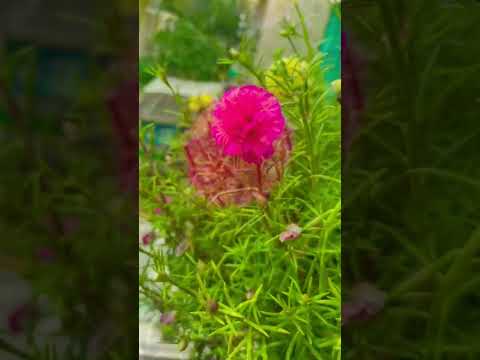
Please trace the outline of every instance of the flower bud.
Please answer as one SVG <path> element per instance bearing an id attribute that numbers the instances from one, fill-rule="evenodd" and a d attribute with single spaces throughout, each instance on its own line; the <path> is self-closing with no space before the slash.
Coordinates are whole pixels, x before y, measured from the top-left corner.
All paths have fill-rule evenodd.
<path id="1" fill-rule="evenodd" d="M 298 238 L 301 234 L 302 233 L 302 229 L 296 224 L 290 224 L 285 231 L 280 234 L 280 240 L 282 243 L 288 241 L 294 240 Z"/>
<path id="2" fill-rule="evenodd" d="M 332 81 L 331 85 L 333 90 L 334 90 L 337 95 L 341 93 L 341 80 L 339 79 Z"/>
<path id="3" fill-rule="evenodd" d="M 213 314 L 217 313 L 217 312 L 219 308 L 219 304 L 215 300 L 211 299 L 207 301 L 207 309 L 209 313 Z"/>
<path id="4" fill-rule="evenodd" d="M 148 245 L 152 243 L 154 239 L 154 233 L 152 232 L 146 233 L 148 234 L 143 235 L 142 240 L 143 245 Z"/>
<path id="5" fill-rule="evenodd" d="M 170 312 L 163 313 L 161 314 L 160 321 L 163 325 L 171 325 L 175 322 L 176 318 L 176 312 L 174 311 L 168 311 Z"/>
<path id="6" fill-rule="evenodd" d="M 188 339 L 183 338 L 183 340 L 182 338 L 178 345 L 179 351 L 182 352 L 186 350 L 189 344 L 189 343 Z"/>
<path id="7" fill-rule="evenodd" d="M 239 56 L 240 54 L 238 50 L 234 48 L 231 48 L 229 51 L 231 57 L 236 60 Z"/>

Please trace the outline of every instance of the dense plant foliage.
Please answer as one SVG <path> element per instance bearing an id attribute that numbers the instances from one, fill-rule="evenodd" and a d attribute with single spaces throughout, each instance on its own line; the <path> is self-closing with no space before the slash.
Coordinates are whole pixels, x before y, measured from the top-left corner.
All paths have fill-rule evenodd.
<path id="1" fill-rule="evenodd" d="M 218 78 L 221 68 L 217 63 L 217 59 L 225 54 L 226 48 L 217 37 L 201 31 L 195 24 L 188 20 L 183 18 L 176 20 L 174 30 L 170 31 L 160 31 L 154 36 L 155 52 L 154 57 L 155 61 L 162 64 L 168 68 L 170 74 L 175 76 L 197 80 L 210 80 Z"/>
<path id="2" fill-rule="evenodd" d="M 217 60 L 224 55 L 228 48 L 238 43 L 241 30 L 241 16 L 246 16 L 241 2 L 234 0 L 209 0 L 200 2 L 187 0 L 177 1 L 167 1 L 160 2 L 157 11 L 162 11 L 169 15 L 160 27 L 153 37 L 153 47 L 151 53 L 142 55 L 141 64 L 153 62 L 167 67 L 170 75 L 188 79 L 205 81 L 225 78 L 228 68 L 222 65 L 217 64 Z M 148 67 L 141 67 L 140 72 L 142 80 L 150 78 Z"/>

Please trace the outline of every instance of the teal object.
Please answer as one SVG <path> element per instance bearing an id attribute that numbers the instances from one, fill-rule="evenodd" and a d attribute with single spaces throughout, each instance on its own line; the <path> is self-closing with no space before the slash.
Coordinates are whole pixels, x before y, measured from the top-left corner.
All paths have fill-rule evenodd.
<path id="1" fill-rule="evenodd" d="M 31 61 L 19 62 L 15 68 L 15 87 L 14 91 L 15 95 L 21 95 L 26 91 L 24 82 L 22 80 L 22 74 L 30 70 L 28 66 L 37 66 L 35 67 L 37 77 L 34 85 L 35 95 L 41 97 L 48 101 L 54 100 L 55 104 L 66 98 L 71 99 L 77 96 L 77 89 L 83 82 L 86 77 L 87 70 L 92 60 L 86 51 L 82 51 L 70 50 L 52 47 L 41 47 L 33 48 L 28 43 L 13 41 L 7 43 L 7 50 L 13 54 L 24 50 L 31 49 L 28 53 Z"/>
<path id="2" fill-rule="evenodd" d="M 152 134 L 154 138 L 153 140 L 153 144 L 158 147 L 159 146 L 169 146 L 170 142 L 174 137 L 177 131 L 176 125 L 170 125 L 154 123 L 154 128 L 153 135 L 152 132 L 147 132 L 145 135 L 145 142 L 151 144 L 152 142 Z M 152 122 L 144 122 L 144 125 L 148 125 Z"/>
<path id="3" fill-rule="evenodd" d="M 341 22 L 339 13 L 335 7 L 333 7 L 327 25 L 324 39 L 320 45 L 319 49 L 324 55 L 324 59 L 322 65 L 325 70 L 325 79 L 328 84 L 335 80 L 340 79 L 341 75 Z"/>
<path id="4" fill-rule="evenodd" d="M 239 76 L 239 72 L 233 66 L 231 67 L 230 67 L 227 73 L 227 76 L 229 80 L 233 80 L 237 78 Z"/>

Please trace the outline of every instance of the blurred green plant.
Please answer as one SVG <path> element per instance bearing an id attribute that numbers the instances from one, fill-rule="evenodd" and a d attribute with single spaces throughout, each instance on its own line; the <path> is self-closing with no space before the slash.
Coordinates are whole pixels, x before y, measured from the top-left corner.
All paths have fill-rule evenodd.
<path id="1" fill-rule="evenodd" d="M 388 295 L 383 312 L 366 324 L 353 324 L 342 331 L 345 347 L 342 359 L 392 358 L 401 359 L 479 359 L 478 326 L 480 297 L 478 290 L 480 192 L 478 158 L 478 101 L 480 68 L 478 62 L 478 46 L 480 5 L 474 1 L 343 1 L 342 6 L 342 20 L 350 49 L 356 46 L 359 68 L 356 75 L 365 80 L 361 89 L 366 104 L 361 117 L 362 125 L 344 162 L 343 198 L 343 228 L 347 236 L 342 247 L 344 266 L 342 287 L 347 301 L 350 289 L 358 282 L 369 281 Z M 356 90 L 347 85 L 344 89 L 345 96 Z"/>
<path id="2" fill-rule="evenodd" d="M 237 0 L 209 0 L 200 2 L 196 1 L 167 1 L 160 2 L 157 11 L 167 11 L 177 17 L 174 26 L 159 30 L 153 37 L 153 49 L 151 53 L 140 59 L 140 64 L 147 64 L 151 62 L 160 63 L 167 68 L 170 75 L 194 80 L 207 81 L 225 79 L 228 68 L 217 63 L 218 59 L 225 55 L 227 49 L 238 44 L 239 38 L 239 19 L 241 8 Z M 140 66 L 141 86 L 150 79 L 147 67 Z"/>
<path id="3" fill-rule="evenodd" d="M 202 32 L 206 34 L 215 35 L 224 43 L 228 46 L 232 46 L 239 40 L 238 35 L 238 25 L 240 12 L 242 8 L 240 0 L 206 0 L 202 1 L 182 0 L 164 0 L 161 7 L 181 17 L 189 20 Z"/>
<path id="4" fill-rule="evenodd" d="M 49 309 L 32 320 L 32 327 L 20 329 L 19 339 L 25 339 L 25 344 L 20 351 L 5 340 L 0 340 L 0 353 L 7 352 L 24 359 L 87 359 L 88 346 L 99 335 L 98 331 L 107 331 L 112 326 L 116 329 L 104 338 L 112 341 L 103 349 L 98 349 L 97 358 L 112 359 L 110 346 L 122 352 L 127 359 L 137 355 L 137 347 L 124 341 L 131 326 L 136 326 L 137 319 L 125 318 L 126 310 L 131 307 L 129 285 L 134 282 L 136 257 L 131 255 L 135 248 L 135 241 L 125 241 L 125 233 L 136 234 L 135 224 L 130 227 L 135 201 L 131 196 L 118 196 L 121 187 L 112 186 L 112 180 L 117 182 L 114 152 L 99 152 L 97 148 L 113 145 L 111 120 L 107 112 L 104 95 L 112 82 L 117 83 L 116 76 L 98 67 L 98 59 L 87 55 L 88 65 L 95 77 L 82 77 L 70 99 L 50 98 L 39 91 L 38 55 L 42 49 L 30 46 L 12 52 L 2 46 L 0 56 L 3 65 L 0 74 L 0 112 L 5 114 L 7 121 L 0 123 L 0 133 L 3 145 L 0 154 L 2 169 L 0 193 L 0 208 L 3 214 L 0 223 L 1 234 L 11 240 L 2 242 L 0 271 L 13 271 L 30 285 L 32 293 L 32 306 L 37 307 L 42 297 L 48 300 Z M 46 318 L 58 320 L 61 325 L 53 334 L 38 334 L 37 324 Z M 54 347 L 61 335 L 66 338 L 66 353 Z M 38 336 L 42 336 L 43 345 L 39 345 Z"/>
<path id="5" fill-rule="evenodd" d="M 175 28 L 171 31 L 161 31 L 156 34 L 154 38 L 154 52 L 153 56 L 156 62 L 160 63 L 167 67 L 170 75 L 196 80 L 213 80 L 225 76 L 227 69 L 217 64 L 218 59 L 223 56 L 226 50 L 226 46 L 215 36 L 204 32 L 197 28 L 195 24 L 189 20 L 184 18 L 179 18 L 175 24 Z"/>
<path id="6" fill-rule="evenodd" d="M 153 75 L 152 69 L 154 66 L 156 62 L 151 56 L 145 56 L 139 59 L 139 84 L 141 88 L 142 88 L 152 80 L 155 78 L 154 73 Z"/>

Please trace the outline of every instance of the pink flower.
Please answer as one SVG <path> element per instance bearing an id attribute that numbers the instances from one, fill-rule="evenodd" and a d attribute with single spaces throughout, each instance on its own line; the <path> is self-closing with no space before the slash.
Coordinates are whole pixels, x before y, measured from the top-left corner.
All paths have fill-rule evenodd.
<path id="1" fill-rule="evenodd" d="M 259 164 L 248 163 L 239 157 L 225 156 L 222 150 L 211 135 L 211 130 L 214 120 L 211 111 L 206 111 L 198 116 L 189 132 L 189 140 L 185 147 L 185 152 L 189 167 L 189 175 L 192 183 L 198 193 L 217 205 L 224 206 L 232 204 L 243 205 L 256 200 L 261 206 L 265 204 L 272 189 L 282 179 L 292 147 L 290 129 L 285 128 L 281 136 L 274 144 L 273 156 Z"/>
<path id="2" fill-rule="evenodd" d="M 153 242 L 154 238 L 155 238 L 153 232 L 150 232 L 142 236 L 142 241 L 143 245 L 148 245 Z"/>
<path id="3" fill-rule="evenodd" d="M 298 225 L 294 224 L 290 224 L 285 231 L 280 234 L 280 240 L 283 244 L 283 242 L 297 239 L 301 234 L 302 230 Z"/>
<path id="4" fill-rule="evenodd" d="M 165 325 L 170 325 L 174 323 L 176 319 L 176 312 L 174 311 L 169 311 L 171 312 L 163 313 L 162 313 L 160 318 L 160 322 Z"/>
<path id="5" fill-rule="evenodd" d="M 261 164 L 264 160 L 272 157 L 274 153 L 274 142 L 282 136 L 286 127 L 280 104 L 274 96 L 262 88 L 252 85 L 247 85 L 228 90 L 216 105 L 213 111 L 214 121 L 211 127 L 211 133 L 217 145 L 221 147 L 226 155 L 239 157 L 249 163 Z"/>

